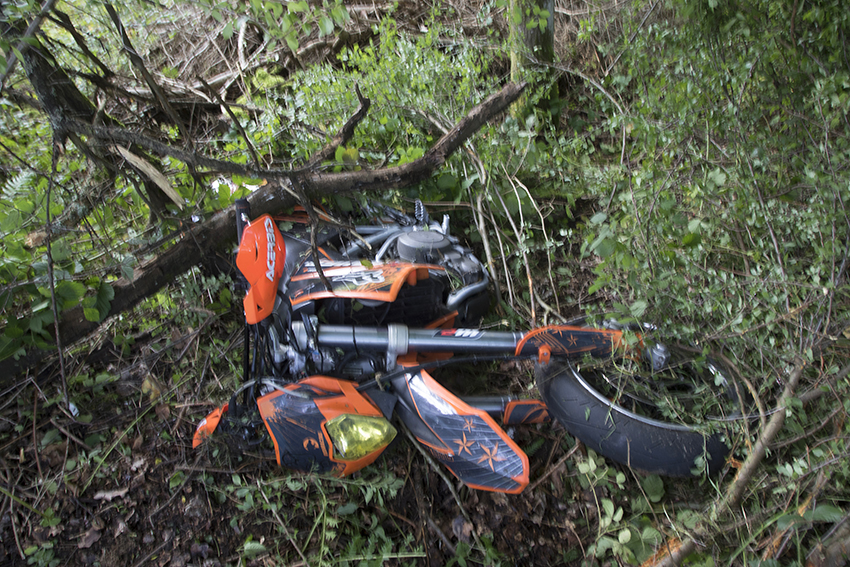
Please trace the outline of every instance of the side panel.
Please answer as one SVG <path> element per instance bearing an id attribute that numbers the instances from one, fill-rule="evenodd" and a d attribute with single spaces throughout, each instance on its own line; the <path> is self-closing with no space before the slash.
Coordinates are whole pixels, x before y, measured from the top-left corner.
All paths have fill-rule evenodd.
<path id="1" fill-rule="evenodd" d="M 542 423 L 552 421 L 548 409 L 544 402 L 537 400 L 512 400 L 506 405 L 503 418 L 503 423 L 507 425 L 516 425 L 523 424 Z"/>
<path id="2" fill-rule="evenodd" d="M 413 286 L 421 279 L 428 278 L 428 269 L 444 270 L 436 266 L 427 266 L 396 262 L 368 267 L 358 262 L 322 262 L 323 272 L 333 287 L 333 291 L 326 290 L 320 279 L 312 261 L 304 263 L 298 271 L 291 279 L 289 285 L 289 297 L 294 306 L 306 301 L 332 297 L 354 298 L 387 302 L 394 301 L 400 288 L 406 283 Z"/>

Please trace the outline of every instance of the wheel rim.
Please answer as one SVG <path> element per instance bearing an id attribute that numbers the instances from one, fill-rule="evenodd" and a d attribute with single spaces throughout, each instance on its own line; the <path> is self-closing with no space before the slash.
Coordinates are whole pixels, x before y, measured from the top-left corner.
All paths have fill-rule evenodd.
<path id="1" fill-rule="evenodd" d="M 591 390 L 597 392 L 604 403 L 621 409 L 634 417 L 654 422 L 689 427 L 703 427 L 740 418 L 743 414 L 741 410 L 739 391 L 731 377 L 731 373 L 714 360 L 696 355 L 681 347 L 666 348 L 670 355 L 663 365 L 653 364 L 652 357 L 642 353 L 632 353 L 605 360 L 576 365 L 576 374 Z"/>

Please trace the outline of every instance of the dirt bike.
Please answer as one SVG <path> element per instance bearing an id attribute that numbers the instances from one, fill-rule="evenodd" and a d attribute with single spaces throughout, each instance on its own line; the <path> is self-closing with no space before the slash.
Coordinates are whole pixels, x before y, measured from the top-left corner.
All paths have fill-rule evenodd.
<path id="1" fill-rule="evenodd" d="M 226 403 L 200 422 L 192 444 L 197 447 L 216 430 L 247 448 L 271 439 L 277 464 L 297 470 L 347 475 L 372 463 L 397 435 L 391 419 L 396 416 L 431 455 L 470 488 L 518 494 L 529 482 L 529 458 L 495 419 L 506 425 L 536 423 L 554 418 L 585 445 L 614 460 L 640 470 L 678 476 L 689 475 L 697 468 L 710 473 L 722 466 L 728 450 L 721 432 L 677 423 L 675 415 L 696 398 L 704 399 L 709 391 L 719 399 L 731 396 L 728 376 L 719 365 L 687 351 L 650 343 L 644 328 L 625 329 L 611 320 L 595 328 L 584 321 L 517 332 L 484 330 L 476 328 L 489 309 L 489 275 L 484 265 L 449 232 L 449 217 L 433 221 L 419 201 L 412 216 L 379 204 L 364 207 L 370 222 L 346 230 L 326 217 L 315 227 L 304 210 L 280 217 L 264 215 L 250 222 L 247 201 L 237 203 L 238 249 L 236 264 L 245 281 L 244 309 L 246 326 L 243 384 Z M 450 363 L 524 359 L 533 361 L 541 401 L 499 396 L 458 397 L 434 379 L 430 373 Z"/>

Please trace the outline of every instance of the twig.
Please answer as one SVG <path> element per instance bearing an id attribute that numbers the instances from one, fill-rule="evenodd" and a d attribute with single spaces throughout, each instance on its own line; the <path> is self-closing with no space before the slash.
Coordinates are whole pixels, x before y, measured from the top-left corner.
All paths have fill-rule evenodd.
<path id="1" fill-rule="evenodd" d="M 67 382 L 64 357 L 64 353 L 60 333 L 60 319 L 57 305 L 53 265 L 51 242 L 52 238 L 50 204 L 52 191 L 56 174 L 58 158 L 58 140 L 54 140 L 52 151 L 52 169 L 50 177 L 48 179 L 48 185 L 46 193 L 46 246 L 47 264 L 50 295 L 54 322 L 54 334 L 59 358 L 63 397 L 65 407 L 69 407 L 69 401 L 67 389 Z"/>
<path id="2" fill-rule="evenodd" d="M 36 433 L 36 421 L 38 397 L 38 390 L 33 390 L 33 407 L 32 430 L 33 443 L 34 455 L 38 471 L 39 482 L 43 481 L 43 472 L 41 466 L 37 446 L 38 448 Z"/>
<path id="3" fill-rule="evenodd" d="M 766 410 L 760 396 L 751 381 L 738 369 L 737 365 L 724 354 L 720 352 L 715 352 L 714 354 L 727 366 L 736 374 L 738 379 L 742 381 L 746 385 L 748 390 L 753 397 L 755 403 L 758 409 L 761 422 L 761 426 L 762 430 L 767 426 Z M 748 416 L 744 415 L 745 421 Z M 743 404 L 741 409 L 744 410 Z"/>
<path id="4" fill-rule="evenodd" d="M 202 85 L 207 91 L 225 111 L 229 116 L 240 133 L 245 142 L 255 167 L 259 170 L 262 166 L 259 160 L 255 149 L 241 123 L 235 115 L 229 105 L 220 97 L 219 93 L 212 88 L 202 77 L 198 77 Z"/>
<path id="5" fill-rule="evenodd" d="M 180 132 L 184 142 L 188 147 L 192 147 L 193 143 L 188 131 L 171 104 L 162 89 L 154 79 L 147 69 L 142 59 L 134 48 L 118 15 L 111 3 L 105 2 L 105 8 L 116 27 L 121 39 L 123 48 L 127 54 L 131 62 L 141 74 L 156 98 L 171 120 L 177 127 Z"/>
<path id="6" fill-rule="evenodd" d="M 154 517 L 158 514 L 173 502 L 179 494 L 181 494 L 184 488 L 194 476 L 194 472 L 189 472 L 168 500 L 159 506 L 152 512 L 147 514 L 148 521 L 152 522 Z M 196 457 L 192 466 L 196 466 L 202 457 L 200 452 Z"/>
<path id="7" fill-rule="evenodd" d="M 17 526 L 16 526 L 14 510 L 15 497 L 10 494 L 9 509 L 9 516 L 11 521 L 12 529 L 17 549 L 20 557 L 22 561 L 26 560 L 26 556 L 24 552 L 19 539 Z"/>
<path id="8" fill-rule="evenodd" d="M 456 548 L 451 542 L 445 534 L 433 520 L 430 516 L 427 519 L 427 524 L 431 530 L 433 530 L 441 541 L 444 543 L 452 555 L 456 555 Z"/>
<path id="9" fill-rule="evenodd" d="M 55 16 L 50 16 L 50 20 L 63 28 L 72 35 L 77 45 L 86 57 L 96 65 L 100 70 L 102 74 L 100 78 L 108 80 L 116 74 L 93 53 L 89 49 L 84 37 L 74 26 L 69 16 L 60 10 L 55 10 Z"/>
<path id="10" fill-rule="evenodd" d="M 173 535 L 166 539 L 159 545 L 134 565 L 134 567 L 141 567 L 144 565 L 148 564 L 148 560 L 157 554 L 169 543 L 174 539 Z"/>
<path id="11" fill-rule="evenodd" d="M 288 528 L 277 513 L 276 508 L 272 506 L 270 502 L 258 480 L 257 481 L 257 485 L 260 493 L 263 497 L 272 513 L 292 546 L 298 553 L 302 560 L 304 565 L 309 565 L 307 559 L 295 541 Z"/>
<path id="12" fill-rule="evenodd" d="M 536 325 L 535 298 L 532 276 L 522 233 L 516 225 L 504 200 L 498 190 L 494 191 L 498 198 L 505 212 L 507 218 L 514 232 L 517 239 L 517 245 L 523 261 L 526 273 L 528 284 L 530 309 L 532 326 Z M 507 170 L 503 167 L 508 179 L 515 191 L 516 189 L 511 175 L 508 174 Z M 518 207 L 522 218 L 521 207 L 521 202 L 518 197 Z"/>
<path id="13" fill-rule="evenodd" d="M 541 221 L 541 234 L 543 235 L 546 245 L 546 252 L 548 268 L 548 276 L 550 284 L 553 289 L 553 294 L 555 299 L 556 309 L 560 312 L 560 307 L 557 290 L 553 278 L 552 254 L 550 244 L 552 243 L 545 225 L 545 218 L 536 200 L 526 185 L 521 182 L 518 178 L 514 178 L 515 183 L 523 188 L 539 216 Z"/>
<path id="14" fill-rule="evenodd" d="M 334 138 L 323 148 L 312 156 L 304 165 L 305 168 L 312 168 L 320 163 L 329 159 L 335 152 L 338 147 L 345 144 L 353 136 L 354 130 L 367 114 L 371 104 L 370 100 L 362 95 L 358 84 L 355 84 L 355 91 L 359 102 L 359 106 L 355 112 L 346 122 Z"/>
<path id="15" fill-rule="evenodd" d="M 491 278 L 493 282 L 497 305 L 501 304 L 501 287 L 496 276 L 495 262 L 492 253 L 489 236 L 487 229 L 483 206 L 483 200 L 484 194 L 483 190 L 476 196 L 475 210 L 477 211 L 476 220 L 484 249 L 485 255 Z M 487 186 L 482 183 L 482 187 Z"/>
<path id="16" fill-rule="evenodd" d="M 51 419 L 50 423 L 66 436 L 69 440 L 73 441 L 86 451 L 90 451 L 92 449 L 86 443 L 68 431 L 62 426 L 53 419 Z"/>
<path id="17" fill-rule="evenodd" d="M 556 464 L 552 466 L 538 479 L 527 487 L 526 490 L 530 492 L 537 488 L 540 484 L 550 476 L 573 455 L 580 448 L 580 443 L 576 442 L 576 444 L 564 455 L 560 458 Z"/>

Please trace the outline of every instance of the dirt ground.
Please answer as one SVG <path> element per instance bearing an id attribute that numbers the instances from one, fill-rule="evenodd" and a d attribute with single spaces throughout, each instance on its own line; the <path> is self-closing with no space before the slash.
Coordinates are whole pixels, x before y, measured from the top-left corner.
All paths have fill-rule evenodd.
<path id="1" fill-rule="evenodd" d="M 513 431 L 521 447 L 531 447 L 531 486 L 521 495 L 505 495 L 460 488 L 447 472 L 434 468 L 402 434 L 373 466 L 353 478 L 361 484 L 398 478 L 395 498 L 365 503 L 359 494 L 342 490 L 331 480 L 285 471 L 272 462 L 248 456 L 213 457 L 210 451 L 192 451 L 191 440 L 195 425 L 211 407 L 189 400 L 152 403 L 141 394 L 101 409 L 88 424 L 76 423 L 53 406 L 36 403 L 32 387 L 22 389 L 4 411 L 2 444 L 3 510 L 0 520 L 0 565 L 155 565 L 159 566 L 276 565 L 279 557 L 297 558 L 302 551 L 309 563 L 320 543 L 307 537 L 322 501 L 329 511 L 350 499 L 358 503 L 359 529 L 340 529 L 340 537 L 331 540 L 328 557 L 343 549 L 354 532 L 367 534 L 380 526 L 388 537 L 420 555 L 397 564 L 445 565 L 461 542 L 475 544 L 473 534 L 490 539 L 498 554 L 519 564 L 552 565 L 574 557 L 595 511 L 569 473 L 571 459 L 580 458 L 580 450 L 564 461 L 572 441 L 555 425 L 524 426 Z M 250 487 L 282 480 L 301 480 L 294 491 L 290 487 L 278 494 L 279 512 L 272 512 L 260 499 L 265 492 L 254 491 L 255 505 L 249 508 L 233 489 L 236 474 L 240 486 Z M 260 542 L 266 551 L 246 560 L 246 541 Z M 293 540 L 301 550 L 293 552 Z"/>

